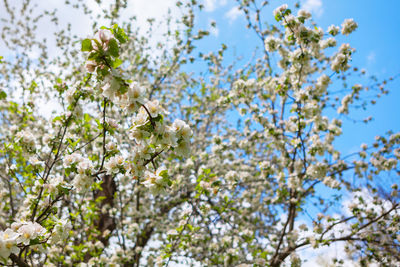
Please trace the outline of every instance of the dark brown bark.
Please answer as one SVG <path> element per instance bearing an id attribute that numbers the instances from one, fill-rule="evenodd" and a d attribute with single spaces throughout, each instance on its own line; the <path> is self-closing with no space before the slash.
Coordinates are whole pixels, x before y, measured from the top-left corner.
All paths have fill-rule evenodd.
<path id="1" fill-rule="evenodd" d="M 26 262 L 16 255 L 11 253 L 10 258 L 13 262 L 14 263 L 18 266 L 21 267 L 31 267 Z"/>
<path id="2" fill-rule="evenodd" d="M 101 190 L 96 191 L 94 194 L 95 199 L 101 197 L 103 198 L 99 204 L 99 219 L 94 222 L 94 225 L 99 232 L 99 236 L 96 238 L 103 243 L 105 247 L 108 245 L 109 237 L 103 237 L 103 233 L 109 229 L 110 233 L 114 231 L 116 227 L 116 223 L 114 217 L 110 216 L 108 210 L 103 213 L 101 209 L 103 206 L 107 205 L 110 209 L 114 207 L 114 197 L 117 189 L 115 181 L 111 175 L 103 175 L 102 178 L 103 181 L 101 185 Z"/>
<path id="3" fill-rule="evenodd" d="M 94 193 L 94 198 L 95 200 L 101 197 L 102 199 L 98 204 L 98 219 L 95 220 L 93 226 L 96 230 L 96 235 L 95 233 L 94 238 L 102 242 L 105 248 L 109 243 L 109 239 L 110 235 L 116 228 L 116 224 L 115 219 L 109 214 L 108 210 L 114 207 L 114 199 L 117 188 L 116 184 L 112 175 L 104 174 L 102 178 L 101 190 L 96 190 Z M 91 256 L 89 251 L 84 258 L 85 262 L 89 261 Z M 102 211 L 102 207 L 106 205 L 110 208 L 104 212 Z M 106 236 L 102 235 L 108 230 L 111 233 Z"/>

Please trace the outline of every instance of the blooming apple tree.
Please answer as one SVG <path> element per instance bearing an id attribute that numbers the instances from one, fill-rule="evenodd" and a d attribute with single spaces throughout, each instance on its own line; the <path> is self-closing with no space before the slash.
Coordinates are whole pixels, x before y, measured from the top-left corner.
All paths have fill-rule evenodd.
<path id="1" fill-rule="evenodd" d="M 351 19 L 325 29 L 317 27 L 308 11 L 283 5 L 273 10 L 274 23 L 263 22 L 267 1 L 250 0 L 236 1 L 247 22 L 247 27 L 257 35 L 263 48 L 248 64 L 240 67 L 240 62 L 227 63 L 224 56 L 230 48 L 224 44 L 216 52 L 204 53 L 194 46 L 209 34 L 195 25 L 195 15 L 204 7 L 195 1 L 177 1 L 176 5 L 183 13 L 173 25 L 171 16 L 166 21 L 168 29 L 162 42 L 152 44 L 149 37 L 156 26 L 151 19 L 146 37 L 135 26 L 135 17 L 124 21 L 121 16 L 129 1 L 115 1 L 94 18 L 89 7 L 80 1 L 67 2 L 73 9 L 80 8 L 94 21 L 101 17 L 114 26 L 99 28 L 93 23 L 94 36 L 80 41 L 67 29 L 57 33 L 58 56 L 51 58 L 44 43 L 32 37 L 13 40 L 5 33 L 2 38 L 10 50 L 18 52 L 15 60 L 1 59 L 0 193 L 4 200 L 0 205 L 0 264 L 23 266 L 170 266 L 177 264 L 207 266 L 301 266 L 303 249 L 317 249 L 341 242 L 347 255 L 333 260 L 339 266 L 344 260 L 388 266 L 399 264 L 399 209 L 398 186 L 396 182 L 379 187 L 378 177 L 399 176 L 400 132 L 379 136 L 370 145 L 362 144 L 356 153 L 345 155 L 335 145 L 342 132 L 342 118 L 349 117 L 356 107 L 368 107 L 366 100 L 388 93 L 383 82 L 367 80 L 363 72 L 350 66 L 355 49 L 348 43 L 338 44 L 340 34 L 343 39 L 357 29 L 357 23 Z M 45 12 L 32 23 L 15 23 L 15 13 L 5 0 L 5 9 L 10 16 L 3 33 L 34 32 L 36 22 L 44 17 L 57 24 L 57 13 Z M 57 103 L 59 110 L 48 118 L 39 112 L 42 106 L 52 101 Z M 36 62 L 29 59 L 28 51 L 36 47 L 42 54 Z M 20 11 L 22 19 L 31 7 L 27 0 Z"/>
<path id="2" fill-rule="evenodd" d="M 109 29 L 105 28 L 99 29 L 94 38 L 82 40 L 82 51 L 89 53 L 86 68 L 88 73 L 78 86 L 63 85 L 58 90 L 68 103 L 67 111 L 54 118 L 47 124 L 42 122 L 42 128 L 38 128 L 38 120 L 26 109 L 14 102 L 3 100 L 3 119 L 12 122 L 18 120 L 24 123 L 16 123 L 3 135 L 2 160 L 4 171 L 2 180 L 8 191 L 5 196 L 9 201 L 3 203 L 2 225 L 12 224 L 1 232 L 0 249 L 0 257 L 4 263 L 11 261 L 21 266 L 28 266 L 27 258 L 34 262 L 64 263 L 65 246 L 57 246 L 68 241 L 70 232 L 80 225 L 89 225 L 80 236 L 90 242 L 95 240 L 96 247 L 86 248 L 79 244 L 70 247 L 74 252 L 71 261 L 76 262 L 87 260 L 100 252 L 108 242 L 117 223 L 112 216 L 115 197 L 119 186 L 126 187 L 129 183 L 126 193 L 138 186 L 143 186 L 153 194 L 161 194 L 173 183 L 165 166 L 158 166 L 156 160 L 161 153 L 173 150 L 174 157 L 187 157 L 190 153 L 190 139 L 192 132 L 190 128 L 184 121 L 177 119 L 170 125 L 165 117 L 167 113 L 157 100 L 147 100 L 145 89 L 137 82 L 131 80 L 118 68 L 122 62 L 119 58 L 119 46 L 127 41 L 127 37 L 122 29 L 115 25 Z M 123 122 L 109 118 L 108 113 L 123 113 L 131 119 Z M 131 144 L 120 143 L 114 136 L 120 134 L 126 135 Z M 62 205 L 64 201 L 75 203 L 79 213 L 75 213 L 66 205 Z M 96 109 L 89 107 L 94 104 L 98 106 L 100 112 L 94 113 L 84 112 Z"/>

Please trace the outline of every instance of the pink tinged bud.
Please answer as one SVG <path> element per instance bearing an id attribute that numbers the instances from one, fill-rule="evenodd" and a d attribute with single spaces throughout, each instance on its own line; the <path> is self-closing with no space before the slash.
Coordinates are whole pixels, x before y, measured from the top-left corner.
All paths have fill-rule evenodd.
<path id="1" fill-rule="evenodd" d="M 91 73 L 95 71 L 97 64 L 95 61 L 87 61 L 86 65 L 85 66 L 87 70 L 87 71 Z"/>
<path id="2" fill-rule="evenodd" d="M 106 29 L 102 29 L 97 33 L 96 38 L 97 39 L 102 42 L 107 44 L 113 37 L 112 33 L 110 33 L 112 32 Z"/>

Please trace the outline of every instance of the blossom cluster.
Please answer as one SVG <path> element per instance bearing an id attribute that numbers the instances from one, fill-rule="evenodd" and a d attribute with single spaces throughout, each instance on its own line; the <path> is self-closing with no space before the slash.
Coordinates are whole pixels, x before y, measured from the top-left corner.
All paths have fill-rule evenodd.
<path id="1" fill-rule="evenodd" d="M 32 240 L 39 239 L 45 239 L 48 235 L 46 229 L 39 224 L 35 222 L 27 222 L 21 221 L 12 223 L 11 228 L 8 228 L 4 231 L 0 231 L 0 257 L 4 259 L 8 258 L 11 253 L 19 253 L 20 249 L 18 245 L 29 245 Z"/>
<path id="2" fill-rule="evenodd" d="M 32 130 L 34 124 L 25 123 L 22 127 L 13 127 L 10 133 L 13 137 L 11 147 L 21 155 L 7 169 L 8 175 L 17 179 L 24 174 L 24 182 L 29 187 L 24 186 L 19 210 L 12 210 L 14 223 L 0 233 L 0 261 L 6 263 L 22 250 L 40 250 L 64 241 L 69 236 L 75 214 L 71 213 L 69 217 L 58 216 L 57 211 L 62 208 L 61 201 L 71 201 L 70 194 L 78 193 L 71 198 L 87 196 L 86 192 L 91 189 L 97 190 L 102 183 L 96 183 L 101 176 L 128 180 L 142 188 L 146 188 L 153 194 L 163 193 L 173 184 L 165 166 L 158 167 L 156 159 L 161 153 L 169 153 L 174 157 L 187 157 L 190 153 L 190 142 L 192 131 L 188 124 L 182 120 L 176 118 L 172 123 L 168 122 L 168 113 L 158 100 L 150 98 L 146 87 L 127 78 L 123 73 L 122 63 L 119 50 L 122 43 L 126 42 L 127 38 L 122 29 L 116 26 L 108 29 L 100 29 L 93 38 L 82 40 L 82 51 L 89 52 L 86 69 L 89 73 L 83 82 L 77 86 L 63 86 L 59 92 L 64 94 L 66 111 L 53 119 L 48 127 Z M 102 103 L 98 121 L 90 105 L 94 102 Z M 128 151 L 117 134 L 125 133 L 127 143 L 132 143 L 132 148 Z M 115 208 L 108 211 L 109 205 L 103 205 L 101 209 L 104 214 L 116 214 Z M 126 122 L 122 124 L 113 116 L 116 112 L 126 118 Z M 96 198 L 96 204 L 87 204 L 90 208 L 89 212 L 93 212 L 93 208 L 102 198 Z M 112 234 L 110 229 L 101 234 L 105 236 Z M 81 131 L 85 131 L 86 137 L 79 136 Z M 100 248 L 98 243 L 92 250 Z M 1 191 L 1 197 L 7 194 Z M 10 196 L 13 201 L 14 193 Z M 8 223 L 2 219 L 1 223 Z"/>
<path id="3" fill-rule="evenodd" d="M 66 155 L 63 160 L 63 164 L 64 168 L 73 170 L 77 172 L 72 182 L 73 186 L 77 189 L 78 192 L 83 192 L 88 190 L 93 181 L 92 173 L 93 165 L 91 161 L 82 157 L 79 153 L 71 153 L 73 154 Z"/>
<path id="4" fill-rule="evenodd" d="M 132 116 L 131 125 L 128 131 L 130 138 L 137 144 L 127 156 L 117 155 L 107 158 L 104 165 L 108 175 L 122 173 L 136 179 L 144 177 L 143 185 L 152 189 L 165 187 L 166 183 L 160 183 L 159 173 L 167 173 L 162 170 L 149 171 L 146 166 L 157 156 L 164 151 L 171 149 L 177 157 L 187 157 L 190 152 L 190 140 L 192 133 L 191 128 L 183 121 L 177 118 L 170 126 L 165 119 L 168 114 L 157 99 L 147 99 L 147 91 L 145 87 L 134 81 L 128 80 L 117 67 L 121 64 L 119 57 L 118 42 L 123 43 L 125 39 L 117 28 L 99 30 L 93 39 L 83 40 L 83 51 L 91 52 L 86 67 L 89 72 L 96 72 L 98 79 L 96 94 L 108 102 L 120 107 L 125 113 Z M 86 173 L 87 169 L 81 168 L 82 172 L 74 179 L 74 185 L 86 190 L 91 183 L 90 173 Z M 78 165 L 84 165 L 90 169 L 88 164 L 82 162 Z M 160 180 L 169 180 L 164 177 Z M 117 146 L 113 150 L 118 151 Z"/>
<path id="5" fill-rule="evenodd" d="M 331 65 L 331 69 L 337 72 L 341 71 L 345 71 L 349 69 L 350 68 L 349 61 L 351 61 L 351 57 L 352 53 L 354 53 L 355 50 L 348 45 L 350 44 L 342 44 L 340 48 L 338 53 L 335 56 L 333 61 Z"/>

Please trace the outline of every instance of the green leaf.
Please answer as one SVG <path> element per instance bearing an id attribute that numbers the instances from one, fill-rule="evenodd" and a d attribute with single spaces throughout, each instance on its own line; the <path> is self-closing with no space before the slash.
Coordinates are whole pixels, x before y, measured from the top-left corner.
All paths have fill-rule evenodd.
<path id="1" fill-rule="evenodd" d="M 70 190 L 70 189 L 62 185 L 58 185 L 57 187 L 58 191 L 65 195 L 68 195 Z"/>
<path id="2" fill-rule="evenodd" d="M 118 91 L 122 94 L 124 94 L 128 91 L 128 87 L 123 85 L 121 85 Z"/>
<path id="3" fill-rule="evenodd" d="M 96 60 L 98 57 L 99 53 L 95 52 L 91 52 L 88 57 L 88 60 Z"/>
<path id="4" fill-rule="evenodd" d="M 61 116 L 56 116 L 53 120 L 53 122 L 59 121 L 63 119 L 63 117 Z"/>
<path id="5" fill-rule="evenodd" d="M 7 95 L 3 90 L 0 90 L 0 100 L 4 99 L 8 96 Z"/>
<path id="6" fill-rule="evenodd" d="M 219 186 L 221 183 L 221 181 L 217 181 L 219 180 L 215 181 L 212 183 L 213 188 L 215 186 Z"/>
<path id="7" fill-rule="evenodd" d="M 85 113 L 84 116 L 85 123 L 86 122 L 90 122 L 91 118 L 89 114 Z"/>
<path id="8" fill-rule="evenodd" d="M 84 51 L 89 51 L 93 50 L 92 43 L 90 39 L 84 39 L 81 44 L 82 45 L 81 50 L 81 51 L 86 52 Z"/>
<path id="9" fill-rule="evenodd" d="M 121 65 L 123 63 L 122 60 L 121 60 L 119 58 L 115 59 L 112 63 L 112 67 L 115 69 Z"/>
<path id="10" fill-rule="evenodd" d="M 109 51 L 110 55 L 114 57 L 118 57 L 119 55 L 119 49 L 118 44 L 116 40 L 117 39 L 111 39 L 109 43 Z"/>
<path id="11" fill-rule="evenodd" d="M 164 170 L 160 172 L 159 175 L 160 176 L 164 178 L 168 178 L 168 170 Z"/>
<path id="12" fill-rule="evenodd" d="M 33 239 L 31 239 L 29 245 L 36 245 L 40 243 L 39 239 L 37 238 Z"/>
<path id="13" fill-rule="evenodd" d="M 29 88 L 28 88 L 31 93 L 34 92 L 34 91 L 38 86 L 36 82 L 34 81 L 32 81 L 32 82 Z"/>
<path id="14" fill-rule="evenodd" d="M 128 38 L 123 29 L 117 26 L 119 25 L 115 24 L 113 26 L 112 32 L 113 31 L 114 36 L 117 38 L 120 43 L 125 43 L 128 39 Z"/>

